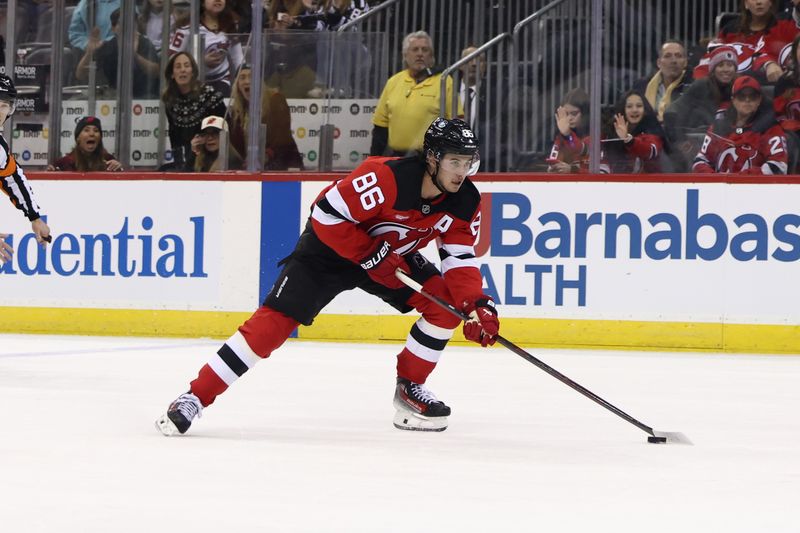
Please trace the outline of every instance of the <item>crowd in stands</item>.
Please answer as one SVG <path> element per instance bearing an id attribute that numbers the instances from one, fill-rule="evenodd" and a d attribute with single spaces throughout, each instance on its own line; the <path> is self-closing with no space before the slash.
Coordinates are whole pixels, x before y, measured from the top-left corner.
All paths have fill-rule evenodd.
<path id="1" fill-rule="evenodd" d="M 696 44 L 669 38 L 660 45 L 654 72 L 635 82 L 615 104 L 603 109 L 600 131 L 600 172 L 623 173 L 682 172 L 739 172 L 773 174 L 796 172 L 800 145 L 800 0 L 741 0 L 740 13 L 727 19 L 691 62 Z M 159 99 L 167 117 L 172 160 L 164 169 L 186 172 L 244 168 L 248 150 L 250 91 L 256 79 L 246 59 L 253 12 L 251 0 L 197 0 L 202 50 L 198 58 L 192 55 L 189 0 L 174 0 L 167 17 L 163 0 L 138 1 L 130 49 L 133 53 L 133 98 Z M 287 99 L 332 96 L 330 82 L 360 62 L 369 61 L 369 51 L 360 45 L 340 48 L 337 53 L 352 56 L 340 69 L 332 69 L 327 39 L 302 39 L 314 32 L 335 31 L 375 6 L 376 0 L 264 0 L 262 19 L 267 32 L 269 58 L 260 90 L 260 123 L 265 131 L 263 167 L 270 170 L 303 169 L 303 160 L 294 138 Z M 440 114 L 440 102 L 459 101 L 454 115 L 464 117 L 476 131 L 487 131 L 497 123 L 494 117 L 511 115 L 509 101 L 498 104 L 485 98 L 486 56 L 479 55 L 461 68 L 458 86 L 451 77 L 445 81 L 445 94 L 441 94 L 442 68 L 429 33 L 421 30 L 407 34 L 402 42 L 403 69 L 386 80 L 372 117 L 370 155 L 401 156 L 419 152 L 426 127 Z M 122 33 L 119 25 L 123 0 L 78 0 L 70 18 L 68 32 L 70 46 L 81 54 L 74 71 L 75 82 L 88 83 L 91 64 L 96 66 L 102 82 L 116 88 Z M 590 98 L 586 88 L 576 87 L 566 93 L 554 113 L 555 137 L 543 168 L 556 174 L 589 172 L 590 135 L 589 118 Z M 84 117 L 75 129 L 75 149 L 48 168 L 60 170 L 118 170 L 117 161 L 102 147 L 102 130 L 97 117 Z M 507 150 L 505 128 L 491 134 Z M 462 58 L 476 51 L 474 45 L 465 42 Z M 219 157 L 221 132 L 226 144 L 224 161 Z M 162 54 L 169 54 L 165 72 L 159 68 Z M 161 42 L 167 20 L 169 42 Z M 445 116 L 453 114 L 448 104 Z"/>
<path id="2" fill-rule="evenodd" d="M 775 175 L 797 172 L 800 122 L 800 50 L 800 0 L 742 0 L 740 12 L 725 23 L 714 38 L 710 39 L 697 65 L 689 66 L 685 44 L 670 39 L 661 46 L 654 74 L 636 82 L 605 120 L 601 129 L 601 172 L 629 173 L 676 172 L 713 172 Z M 556 112 L 557 131 L 548 162 L 550 172 L 588 172 L 587 155 L 592 141 L 579 117 L 585 113 L 572 90 Z"/>

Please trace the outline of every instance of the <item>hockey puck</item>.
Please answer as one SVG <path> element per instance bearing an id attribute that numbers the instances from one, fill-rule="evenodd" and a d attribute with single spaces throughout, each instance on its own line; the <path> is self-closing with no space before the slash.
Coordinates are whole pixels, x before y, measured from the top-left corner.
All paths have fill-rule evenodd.
<path id="1" fill-rule="evenodd" d="M 666 437 L 650 436 L 647 439 L 648 443 L 666 443 L 667 441 Z"/>

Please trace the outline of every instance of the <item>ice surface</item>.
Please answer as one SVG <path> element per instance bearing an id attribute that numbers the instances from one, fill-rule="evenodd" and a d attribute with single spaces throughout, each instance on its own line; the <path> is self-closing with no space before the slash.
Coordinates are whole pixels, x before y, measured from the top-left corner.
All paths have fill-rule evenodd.
<path id="1" fill-rule="evenodd" d="M 291 342 L 242 378 L 197 420 L 186 437 L 165 439 L 152 424 L 217 348 L 220 341 L 0 335 L 0 531 L 7 532 L 436 532 L 797 532 L 800 513 L 800 357 L 531 350 L 539 358 L 656 430 L 685 432 L 695 446 L 646 444 L 647 435 L 503 348 L 450 347 L 427 384 L 454 409 L 447 432 L 429 434 L 399 431 L 392 427 L 395 346 Z"/>

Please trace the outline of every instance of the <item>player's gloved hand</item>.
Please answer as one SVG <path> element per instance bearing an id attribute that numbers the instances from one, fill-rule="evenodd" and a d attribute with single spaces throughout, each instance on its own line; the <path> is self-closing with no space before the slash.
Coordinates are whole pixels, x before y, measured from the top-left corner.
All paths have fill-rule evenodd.
<path id="1" fill-rule="evenodd" d="M 482 295 L 473 301 L 469 300 L 464 301 L 462 306 L 464 313 L 469 316 L 469 320 L 465 321 L 463 328 L 463 334 L 466 339 L 480 344 L 484 347 L 488 345 L 493 345 L 499 332 L 499 321 L 493 300 L 486 295 Z"/>
<path id="2" fill-rule="evenodd" d="M 400 268 L 409 274 L 409 268 L 404 258 L 400 255 L 392 251 L 391 245 L 387 241 L 380 240 L 370 254 L 359 262 L 360 266 L 364 269 L 371 279 L 380 284 L 393 289 L 398 289 L 406 286 L 395 275 L 396 268 Z"/>

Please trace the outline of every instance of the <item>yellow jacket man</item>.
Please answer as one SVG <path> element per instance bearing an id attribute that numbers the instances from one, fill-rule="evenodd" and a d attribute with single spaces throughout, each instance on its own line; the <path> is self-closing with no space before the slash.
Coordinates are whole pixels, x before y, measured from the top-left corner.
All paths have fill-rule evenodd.
<path id="1" fill-rule="evenodd" d="M 407 68 L 391 77 L 385 85 L 372 120 L 374 126 L 370 154 L 375 155 L 385 155 L 402 156 L 421 149 L 426 128 L 440 113 L 441 73 L 434 70 L 434 51 L 431 37 L 425 31 L 417 31 L 406 36 L 403 41 L 403 58 Z M 446 81 L 446 101 L 451 103 L 453 96 L 452 78 Z M 463 116 L 462 105 L 459 101 L 458 115 Z M 450 108 L 448 104 L 445 117 L 450 119 Z"/>

